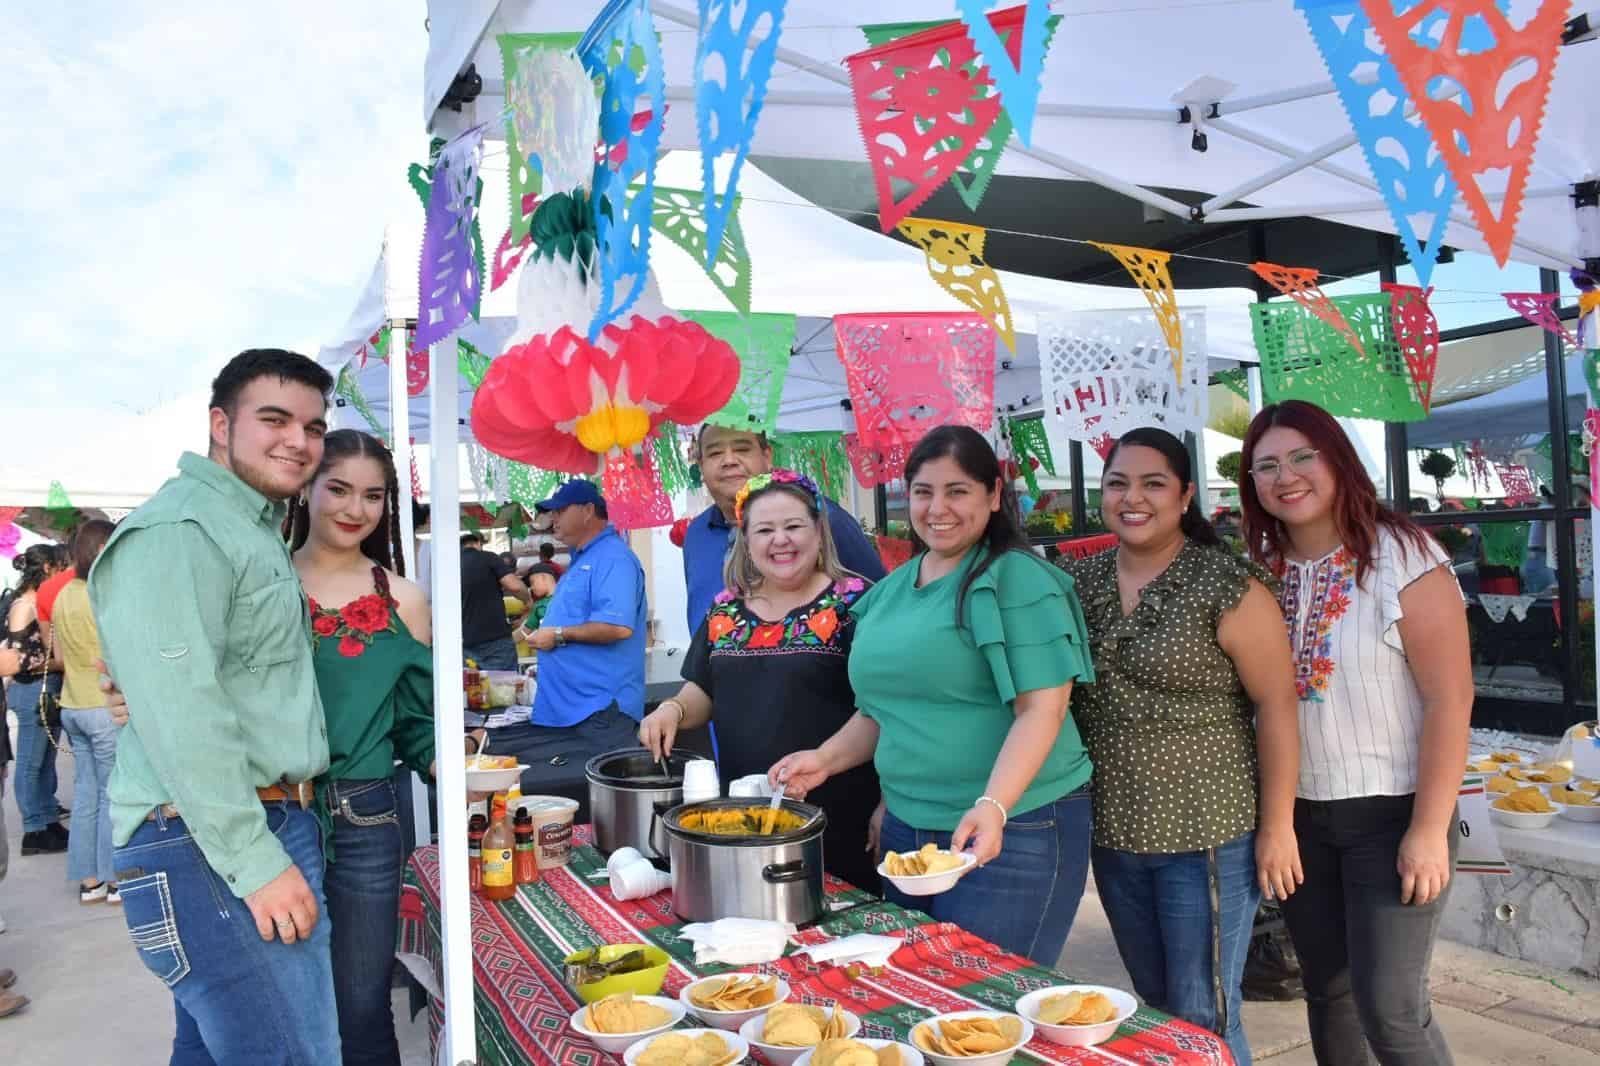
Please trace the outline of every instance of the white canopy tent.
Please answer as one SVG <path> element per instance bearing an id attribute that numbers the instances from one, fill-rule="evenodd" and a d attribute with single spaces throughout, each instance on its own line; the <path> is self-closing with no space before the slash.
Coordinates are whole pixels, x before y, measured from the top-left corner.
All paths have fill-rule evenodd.
<path id="1" fill-rule="evenodd" d="M 1290 2 L 1227 5 L 1172 0 L 1129 11 L 1059 9 L 1064 18 L 1047 62 L 1032 149 L 1013 141 L 999 164 L 1002 174 L 1092 181 L 1179 217 L 1210 223 L 1304 216 L 1323 217 L 1388 233 L 1394 229 L 1303 22 Z M 953 8 L 923 0 L 872 0 L 846 5 L 791 1 L 752 156 L 858 161 L 864 155 L 842 59 L 865 46 L 857 25 L 955 16 Z M 581 30 L 603 6 L 591 0 L 429 0 L 430 50 L 424 73 L 424 121 L 441 137 L 480 123 L 498 140 L 504 104 L 496 33 Z M 1600 116 L 1593 107 L 1600 73 L 1566 50 L 1560 58 L 1512 258 L 1552 269 L 1575 266 L 1600 249 L 1583 248 L 1572 201 L 1573 183 L 1600 176 Z M 448 802 L 441 809 L 441 866 L 446 1015 L 440 1061 L 462 1064 L 475 1057 L 464 810 Z M 695 148 L 692 63 L 697 12 L 691 5 L 652 0 L 669 76 L 663 149 Z M 447 544 L 456 539 L 458 474 L 453 448 L 464 407 L 460 388 L 430 388 L 427 415 L 433 440 L 434 537 Z M 758 309 L 827 317 L 855 294 L 872 302 L 868 310 L 908 310 L 867 285 L 827 250 L 844 236 L 819 236 L 829 298 L 824 306 L 776 306 L 761 299 L 763 258 L 755 255 Z M 461 728 L 459 614 L 447 609 L 435 617 L 435 703 L 439 736 L 448 738 Z M 454 553 L 443 553 L 434 571 L 434 604 L 454 604 L 460 592 Z M 1444 242 L 1472 251 L 1486 248 L 1463 206 L 1455 209 Z M 408 432 L 401 359 L 394 359 L 389 384 L 402 460 Z M 474 65 L 485 91 L 457 110 L 441 106 L 454 81 Z M 703 298 L 687 300 L 661 278 L 668 307 L 721 307 L 708 285 Z M 757 174 L 747 166 L 742 182 L 747 231 L 755 225 Z M 441 795 L 458 795 L 465 788 L 459 763 L 441 763 Z M 1151 187 L 1208 193 L 1198 212 Z M 1024 317 L 1024 282 L 1005 280 L 1020 322 Z M 454 342 L 434 345 L 433 366 L 453 364 Z M 1536 0 L 1513 0 L 1512 13 L 1519 25 L 1537 6 Z M 658 275 L 670 274 L 665 241 L 657 241 L 654 266 Z M 786 248 L 781 258 L 805 264 L 801 249 Z M 486 220 L 484 236 L 492 245 L 501 228 Z M 785 396 L 791 418 L 805 401 Z M 874 246 L 871 257 L 896 254 Z M 1043 306 L 1061 306 L 1052 292 Z M 486 216 L 497 198 L 485 195 Z"/>
<path id="2" fill-rule="evenodd" d="M 1111 4 L 1086 12 L 1064 2 L 1051 5 L 1064 18 L 1048 54 L 1030 149 L 1013 140 L 998 165 L 1001 174 L 1091 180 L 1184 219 L 1191 208 L 1151 188 L 1204 191 L 1204 224 L 1307 215 L 1391 233 L 1395 231 L 1302 16 L 1291 1 L 1219 4 L 1205 0 L 1159 0 L 1126 12 Z M 865 158 L 843 58 L 866 47 L 858 25 L 956 17 L 954 6 L 923 0 L 861 0 L 847 5 L 791 0 L 786 6 L 777 63 L 750 154 L 855 161 Z M 429 0 L 430 46 L 424 77 L 423 118 L 442 137 L 483 121 L 497 137 L 504 101 L 497 33 L 570 31 L 587 26 L 603 5 L 589 0 Z M 1569 46 L 1559 57 L 1512 256 L 1518 261 L 1565 270 L 1600 249 L 1580 250 L 1571 194 L 1573 183 L 1600 177 L 1600 113 L 1591 104 L 1600 92 L 1600 69 Z M 697 5 L 652 0 L 668 76 L 664 148 L 695 148 L 693 64 Z M 1464 206 L 1457 204 L 1444 243 L 1477 252 L 1487 249 Z M 483 93 L 459 111 L 441 105 L 454 79 L 471 65 L 482 79 Z M 1539 7 L 1537 0 L 1511 0 L 1511 19 L 1519 26 Z M 1206 151 L 1191 147 L 1196 130 L 1206 135 Z M 1184 104 L 1199 123 L 1179 121 Z"/>

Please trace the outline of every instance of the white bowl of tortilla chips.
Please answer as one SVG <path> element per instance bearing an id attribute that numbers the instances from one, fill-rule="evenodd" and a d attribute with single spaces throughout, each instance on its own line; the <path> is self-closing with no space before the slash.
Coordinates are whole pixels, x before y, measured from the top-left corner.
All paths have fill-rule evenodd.
<path id="1" fill-rule="evenodd" d="M 622 1052 L 625 1066 L 728 1066 L 745 1058 L 749 1051 L 748 1043 L 735 1034 L 708 1028 L 691 1028 L 671 1031 L 635 1041 Z"/>
<path id="2" fill-rule="evenodd" d="M 1550 787 L 1548 794 L 1551 801 L 1556 806 L 1561 817 L 1574 821 L 1593 822 L 1600 821 L 1600 796 L 1581 787 L 1558 786 Z"/>
<path id="3" fill-rule="evenodd" d="M 752 973 L 730 973 L 693 982 L 680 991 L 679 1002 L 692 1014 L 706 1024 L 722 1030 L 735 1031 L 752 1018 L 787 1000 L 790 994 L 790 985 L 780 978 Z"/>
<path id="4" fill-rule="evenodd" d="M 571 1028 L 609 1054 L 622 1054 L 627 1047 L 644 1037 L 665 1032 L 684 1018 L 687 1009 L 670 997 L 635 995 L 625 992 L 607 996 L 574 1012 L 570 1020 Z"/>
<path id="5" fill-rule="evenodd" d="M 998 1066 L 1009 1061 L 1018 1049 L 1033 1039 L 1035 1032 L 1033 1023 L 1024 1017 L 1012 1013 L 988 1010 L 968 1010 L 937 1015 L 914 1025 L 910 1033 L 910 1042 L 937 1066 Z"/>
<path id="6" fill-rule="evenodd" d="M 938 894 L 948 890 L 977 863 L 973 852 L 952 853 L 929 842 L 918 851 L 904 853 L 888 852 L 878 867 L 878 874 L 907 895 L 917 896 Z"/>
<path id="7" fill-rule="evenodd" d="M 920 1051 L 906 1043 L 881 1039 L 846 1038 L 826 1041 L 813 1049 L 806 1049 L 793 1066 L 926 1066 L 926 1061 Z"/>
<path id="8" fill-rule="evenodd" d="M 1087 985 L 1065 985 L 1036 990 L 1017 1000 L 1017 1011 L 1026 1019 L 1032 1021 L 1045 1039 L 1065 1046 L 1088 1046 L 1101 1043 L 1110 1038 L 1121 1024 L 1137 1011 L 1138 1003 L 1134 996 L 1121 990 L 1105 986 Z"/>
<path id="9" fill-rule="evenodd" d="M 791 1066 L 806 1052 L 826 1041 L 852 1037 L 861 1030 L 861 1020 L 857 1015 L 836 1005 L 828 1006 L 783 1002 L 741 1024 L 738 1034 L 775 1066 Z"/>

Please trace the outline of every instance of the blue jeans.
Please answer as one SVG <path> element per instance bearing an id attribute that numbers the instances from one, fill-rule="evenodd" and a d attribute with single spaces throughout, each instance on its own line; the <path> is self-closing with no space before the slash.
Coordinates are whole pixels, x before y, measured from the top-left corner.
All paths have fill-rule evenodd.
<path id="1" fill-rule="evenodd" d="M 71 881 L 94 879 L 103 883 L 114 881 L 113 846 L 110 807 L 107 797 L 107 785 L 114 767 L 120 728 L 114 724 L 109 711 L 104 707 L 91 709 L 62 709 L 63 730 L 72 742 L 75 771 L 74 796 L 67 859 L 67 878 Z"/>
<path id="2" fill-rule="evenodd" d="M 324 906 L 309 938 L 289 945 L 261 939 L 250 911 L 207 862 L 181 819 L 168 819 L 158 813 L 155 820 L 141 825 L 115 855 L 116 875 L 131 936 L 145 966 L 171 989 L 177 1021 L 170 1066 L 325 1066 L 339 1061 L 339 1041 L 330 958 L 331 924 Z M 283 846 L 321 903 L 324 867 L 320 832 L 313 815 L 288 802 L 264 803 L 267 826 Z"/>
<path id="3" fill-rule="evenodd" d="M 1252 832 L 1211 850 L 1170 854 L 1140 854 L 1095 846 L 1093 854 L 1096 885 L 1120 954 L 1139 997 L 1152 1006 L 1222 1036 L 1239 1066 L 1249 1066 L 1252 1058 L 1240 1019 L 1241 979 L 1259 898 Z M 1215 910 L 1213 906 L 1212 856 L 1215 860 Z"/>
<path id="4" fill-rule="evenodd" d="M 60 695 L 62 680 L 61 674 L 49 674 L 42 680 L 24 683 L 12 682 L 7 689 L 6 704 L 18 717 L 17 760 L 14 791 L 24 833 L 42 831 L 58 820 L 61 811 L 56 799 L 58 784 L 56 769 L 56 751 L 40 718 L 38 708 L 42 686 L 48 684 L 51 692 Z M 59 730 L 54 737 L 59 741 Z"/>
<path id="5" fill-rule="evenodd" d="M 399 1066 L 400 1058 L 391 1003 L 392 978 L 395 960 L 401 875 L 404 855 L 395 789 L 391 779 L 334 781 L 327 797 L 333 816 L 333 858 L 328 864 L 325 885 L 328 917 L 332 920 L 332 967 L 344 1066 Z"/>
<path id="6" fill-rule="evenodd" d="M 463 649 L 464 659 L 472 659 L 480 670 L 518 670 L 517 648 L 514 639 L 509 635 L 476 645 L 466 645 Z"/>
<path id="7" fill-rule="evenodd" d="M 1084 890 L 1088 870 L 1091 829 L 1091 792 L 1087 785 L 1064 797 L 1031 811 L 1015 814 L 1006 822 L 1001 853 L 989 863 L 964 875 L 951 890 L 937 896 L 907 896 L 885 882 L 885 897 L 900 906 L 925 912 L 938 921 L 951 922 L 999 947 L 1050 968 L 1057 965 Z M 883 851 L 911 852 L 930 842 L 941 848 L 949 847 L 951 832 L 912 828 L 890 812 L 885 814 L 880 837 Z"/>

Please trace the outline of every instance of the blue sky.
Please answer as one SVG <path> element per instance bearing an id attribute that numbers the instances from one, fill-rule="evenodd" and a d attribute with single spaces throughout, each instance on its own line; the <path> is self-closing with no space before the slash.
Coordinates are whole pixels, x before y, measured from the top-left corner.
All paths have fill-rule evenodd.
<path id="1" fill-rule="evenodd" d="M 380 249 L 385 221 L 417 206 L 404 178 L 405 165 L 427 153 L 419 96 L 426 40 L 423 0 L 285 0 L 270 5 L 183 0 L 133 4 L 75 0 L 71 4 L 0 4 L 0 88 L 9 102 L 0 125 L 9 147 L 8 209 L 0 213 L 0 289 L 6 336 L 0 343 L 0 394 L 5 408 L 82 407 L 144 410 L 203 386 L 230 355 L 249 346 L 285 346 L 309 353 L 343 324 Z"/>

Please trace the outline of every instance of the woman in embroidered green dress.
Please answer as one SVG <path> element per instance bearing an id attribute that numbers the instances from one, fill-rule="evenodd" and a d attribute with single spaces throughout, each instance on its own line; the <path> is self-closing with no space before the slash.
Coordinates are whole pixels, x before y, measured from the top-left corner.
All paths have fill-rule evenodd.
<path id="1" fill-rule="evenodd" d="M 396 758 L 432 778 L 435 766 L 430 613 L 422 589 L 404 579 L 394 502 L 399 488 L 391 453 L 377 438 L 351 429 L 327 434 L 321 467 L 290 511 L 289 532 L 293 561 L 309 600 L 317 682 L 326 718 L 331 766 L 319 785 L 326 845 L 331 849 L 325 880 L 326 908 L 332 923 L 332 961 L 344 1066 L 400 1063 L 392 1013 L 390 987 L 404 851 L 392 775 Z"/>

